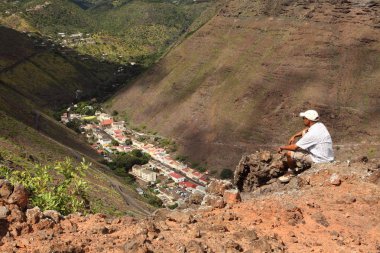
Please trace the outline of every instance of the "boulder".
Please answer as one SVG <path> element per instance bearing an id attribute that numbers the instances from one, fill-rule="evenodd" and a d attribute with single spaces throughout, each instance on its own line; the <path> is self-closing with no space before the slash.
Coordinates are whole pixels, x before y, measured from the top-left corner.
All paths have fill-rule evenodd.
<path id="1" fill-rule="evenodd" d="M 29 195 L 28 191 L 26 190 L 24 186 L 20 185 L 16 185 L 14 188 L 13 193 L 9 196 L 8 201 L 10 204 L 14 204 L 18 205 L 21 209 L 25 209 L 26 208 L 28 203 Z"/>
<path id="2" fill-rule="evenodd" d="M 244 192 L 248 192 L 252 191 L 258 187 L 265 184 L 273 178 L 276 178 L 284 174 L 287 170 L 287 166 L 285 158 L 280 154 L 272 154 L 268 151 L 262 151 L 249 155 L 243 156 L 235 170 L 234 175 L 234 183 L 240 191 Z"/>
<path id="3" fill-rule="evenodd" d="M 214 180 L 207 186 L 206 191 L 207 193 L 215 195 L 223 196 L 224 192 L 227 190 L 234 188 L 233 184 L 229 181 L 225 180 Z"/>
<path id="4" fill-rule="evenodd" d="M 39 222 L 43 217 L 43 215 L 39 207 L 35 207 L 31 209 L 27 209 L 26 214 L 27 222 L 30 224 L 35 224 Z"/>
<path id="5" fill-rule="evenodd" d="M 228 204 L 233 204 L 241 202 L 241 198 L 240 193 L 238 189 L 230 189 L 225 191 L 223 197 L 225 203 Z"/>
<path id="6" fill-rule="evenodd" d="M 60 213 L 54 210 L 47 210 L 43 212 L 44 217 L 48 218 L 52 220 L 56 223 L 60 223 L 59 222 L 63 217 Z"/>
<path id="7" fill-rule="evenodd" d="M 189 203 L 192 204 L 200 205 L 202 202 L 204 196 L 205 195 L 197 192 L 195 193 L 190 195 L 189 199 Z"/>
<path id="8" fill-rule="evenodd" d="M 9 181 L 4 179 L 0 179 L 0 198 L 6 199 L 12 194 L 13 190 L 13 186 Z"/>
<path id="9" fill-rule="evenodd" d="M 139 234 L 132 239 L 127 242 L 124 246 L 124 252 L 127 253 L 145 253 L 149 252 L 148 248 L 146 244 L 147 243 L 147 239 L 146 235 L 142 234 Z"/>
<path id="10" fill-rule="evenodd" d="M 9 209 L 5 206 L 0 206 L 0 220 L 4 219 L 3 220 L 7 218 L 8 214 L 10 213 Z"/>
<path id="11" fill-rule="evenodd" d="M 332 185 L 339 186 L 341 184 L 341 180 L 338 174 L 334 173 L 335 174 L 332 174 L 329 180 L 329 181 Z"/>
<path id="12" fill-rule="evenodd" d="M 184 212 L 171 211 L 166 214 L 166 217 L 168 220 L 178 222 L 178 223 L 189 224 L 196 222 L 192 215 Z"/>
<path id="13" fill-rule="evenodd" d="M 209 194 L 205 196 L 201 204 L 201 205 L 206 206 L 212 206 L 214 208 L 223 208 L 225 207 L 225 203 L 223 197 L 214 195 L 209 195 Z"/>

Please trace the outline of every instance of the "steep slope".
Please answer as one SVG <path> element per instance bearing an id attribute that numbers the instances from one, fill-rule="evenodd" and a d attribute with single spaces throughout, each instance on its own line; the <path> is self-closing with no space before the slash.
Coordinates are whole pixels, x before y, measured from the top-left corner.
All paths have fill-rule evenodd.
<path id="1" fill-rule="evenodd" d="M 251 1 L 231 0 L 226 3 L 215 17 L 173 50 L 156 65 L 127 87 L 110 101 L 110 110 L 124 111 L 136 124 L 142 124 L 176 140 L 181 144 L 181 152 L 212 167 L 223 168 L 237 163 L 241 153 L 254 150 L 262 146 L 274 146 L 285 142 L 292 132 L 303 126 L 296 116 L 302 110 L 314 108 L 320 112 L 322 119 L 332 132 L 334 142 L 340 145 L 339 154 L 350 156 L 350 150 L 362 141 L 367 145 L 360 148 L 363 153 L 378 156 L 380 105 L 380 56 L 379 3 L 374 1 L 334 1 L 330 0 L 307 2 L 294 0 L 280 1 Z"/>
<path id="2" fill-rule="evenodd" d="M 61 161 L 66 157 L 71 158 L 75 163 L 79 163 L 83 158 L 93 164 L 84 178 L 89 182 L 90 188 L 89 198 L 91 210 L 115 214 L 123 214 L 128 213 L 139 216 L 150 213 L 151 207 L 139 199 L 139 195 L 134 190 L 117 177 L 113 176 L 105 167 L 98 162 L 101 158 L 78 134 L 64 126 L 52 118 L 52 109 L 58 109 L 62 106 L 72 102 L 75 98 L 75 92 L 78 88 L 83 91 L 84 96 L 90 97 L 99 95 L 104 96 L 108 91 L 104 89 L 110 85 L 107 81 L 116 67 L 111 64 L 92 62 L 81 62 L 80 58 L 71 52 L 64 54 L 48 45 L 47 47 L 39 47 L 43 40 L 38 37 L 32 38 L 9 29 L 0 27 L 0 57 L 1 61 L 0 84 L 0 158 L 15 167 L 27 170 L 33 170 L 35 163 L 49 164 L 55 161 Z M 104 68 L 100 71 L 96 71 L 97 68 Z M 34 41 L 39 38 L 38 44 Z"/>
<path id="3" fill-rule="evenodd" d="M 360 163 L 327 165 L 316 167 L 293 179 L 291 183 L 271 192 L 264 191 L 258 196 L 252 193 L 245 195 L 242 203 L 233 204 L 223 208 L 206 207 L 172 211 L 160 208 L 153 216 L 143 220 L 137 220 L 127 216 L 115 219 L 99 214 L 84 216 L 74 214 L 64 217 L 52 212 L 42 213 L 37 208 L 26 210 L 26 218 L 16 205 L 8 205 L 5 198 L 0 198 L 0 205 L 6 210 L 0 218 L 0 249 L 4 252 L 124 252 L 200 252 L 204 253 L 219 252 L 277 252 L 379 252 L 380 248 L 379 233 L 380 183 L 380 174 L 376 162 L 366 164 Z M 339 178 L 340 184 L 331 184 L 330 177 Z M 376 171 L 369 177 L 368 170 Z"/>

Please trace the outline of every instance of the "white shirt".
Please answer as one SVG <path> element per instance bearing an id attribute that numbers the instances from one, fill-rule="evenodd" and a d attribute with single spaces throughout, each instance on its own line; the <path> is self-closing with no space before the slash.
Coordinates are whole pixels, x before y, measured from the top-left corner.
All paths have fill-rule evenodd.
<path id="1" fill-rule="evenodd" d="M 310 127 L 308 131 L 296 144 L 300 148 L 309 152 L 312 156 L 313 161 L 316 163 L 330 162 L 334 160 L 334 155 L 332 145 L 332 140 L 330 135 L 327 129 L 323 123 L 317 122 Z"/>

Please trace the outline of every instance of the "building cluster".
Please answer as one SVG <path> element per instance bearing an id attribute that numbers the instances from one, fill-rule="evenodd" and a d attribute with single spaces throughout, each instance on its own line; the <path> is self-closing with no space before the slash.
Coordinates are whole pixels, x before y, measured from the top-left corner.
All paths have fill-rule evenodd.
<path id="1" fill-rule="evenodd" d="M 27 14 L 29 12 L 34 12 L 39 11 L 49 6 L 50 4 L 51 6 L 51 2 L 47 1 L 46 0 L 43 4 L 39 4 L 33 7 L 29 8 L 26 9 Z"/>
<path id="2" fill-rule="evenodd" d="M 64 32 L 58 32 L 57 35 L 61 46 L 74 48 L 79 45 L 82 44 L 95 44 L 95 40 L 92 38 L 90 33 L 84 34 L 80 32 L 71 34 L 67 34 Z"/>
<path id="3" fill-rule="evenodd" d="M 141 133 L 128 129 L 124 121 L 116 121 L 108 114 L 100 111 L 96 111 L 94 116 L 81 115 L 77 113 L 70 112 L 72 108 L 68 108 L 67 112 L 61 114 L 61 122 L 65 124 L 76 119 L 81 122 L 80 130 L 87 138 L 94 149 L 108 161 L 111 162 L 112 154 L 116 152 L 128 152 L 134 149 L 139 149 L 149 154 L 152 158 L 148 164 L 144 165 L 135 165 L 130 172 L 138 181 L 141 187 L 152 187 L 164 204 L 168 206 L 183 201 L 192 193 L 197 192 L 205 194 L 205 187 L 209 181 L 208 176 L 193 169 L 184 163 L 174 160 L 163 148 L 157 147 L 152 144 L 142 142 L 137 140 L 141 135 Z"/>

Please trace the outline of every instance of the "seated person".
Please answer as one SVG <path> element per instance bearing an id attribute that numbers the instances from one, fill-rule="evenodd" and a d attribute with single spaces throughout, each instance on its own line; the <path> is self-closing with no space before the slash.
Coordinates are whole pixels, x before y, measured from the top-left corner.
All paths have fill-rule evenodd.
<path id="1" fill-rule="evenodd" d="M 304 165 L 310 165 L 314 163 L 319 163 L 330 162 L 334 160 L 334 157 L 331 137 L 327 129 L 323 123 L 319 122 L 319 114 L 314 110 L 308 110 L 299 114 L 303 118 L 303 122 L 306 128 L 292 136 L 289 141 L 288 145 L 282 146 L 278 148 L 278 152 L 286 151 L 287 161 L 289 169 L 285 175 L 279 178 L 280 181 L 284 183 L 289 182 L 290 178 L 294 176 L 297 161 Z M 298 137 L 302 138 L 295 143 L 295 139 Z"/>

